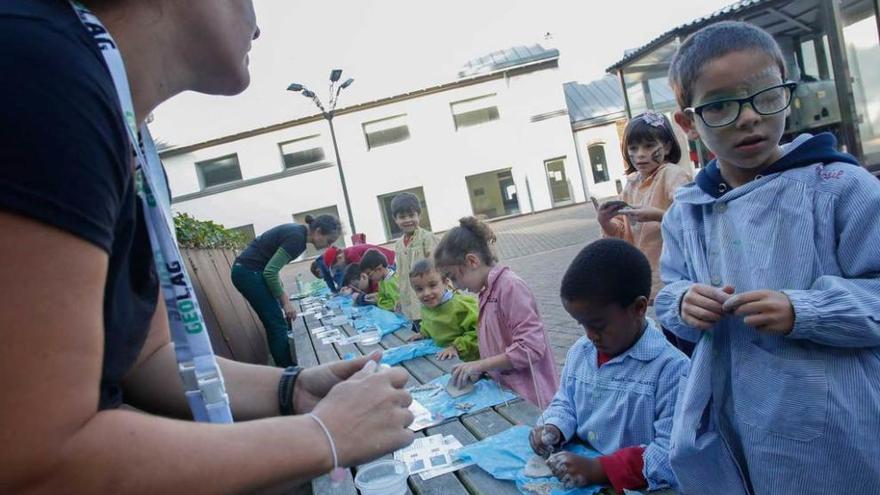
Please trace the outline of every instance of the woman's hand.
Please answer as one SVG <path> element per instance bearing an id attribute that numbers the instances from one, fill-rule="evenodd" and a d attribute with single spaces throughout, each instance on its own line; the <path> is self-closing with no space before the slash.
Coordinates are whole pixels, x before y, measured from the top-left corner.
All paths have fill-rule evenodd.
<path id="1" fill-rule="evenodd" d="M 412 401 L 410 393 L 404 389 L 409 377 L 406 371 L 399 367 L 375 370 L 377 365 L 368 365 L 362 370 L 356 373 L 350 378 L 332 387 L 326 397 L 317 404 L 313 411 L 325 424 L 335 442 L 340 466 L 359 465 L 399 449 L 412 443 L 414 433 L 407 428 L 414 418 L 408 407 Z"/>
<path id="2" fill-rule="evenodd" d="M 338 361 L 308 368 L 302 370 L 296 380 L 293 392 L 293 401 L 294 411 L 298 414 L 310 412 L 320 400 L 324 398 L 334 386 L 350 378 L 364 367 L 368 361 L 378 362 L 382 355 L 380 351 L 375 351 L 369 355 L 350 360 Z"/>
<path id="3" fill-rule="evenodd" d="M 285 318 L 290 321 L 294 320 L 297 316 L 297 312 L 294 306 L 288 298 L 283 303 L 282 307 L 285 315 Z"/>

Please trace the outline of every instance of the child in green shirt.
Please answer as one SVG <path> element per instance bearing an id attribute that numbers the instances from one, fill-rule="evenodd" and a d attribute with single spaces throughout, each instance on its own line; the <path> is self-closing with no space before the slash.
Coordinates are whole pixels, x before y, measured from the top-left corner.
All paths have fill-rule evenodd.
<path id="1" fill-rule="evenodd" d="M 378 283 L 378 290 L 376 298 L 376 304 L 379 308 L 395 312 L 399 299 L 398 277 L 395 271 L 389 268 L 387 258 L 379 250 L 371 249 L 364 254 L 360 262 L 360 266 L 361 272 L 367 276 L 370 281 Z"/>
<path id="2" fill-rule="evenodd" d="M 442 360 L 458 357 L 464 361 L 472 361 L 480 358 L 477 337 L 478 308 L 476 299 L 450 290 L 448 280 L 436 270 L 430 259 L 423 259 L 412 266 L 409 275 L 410 283 L 422 305 L 421 312 L 422 319 L 419 332 L 407 340 L 412 341 L 431 337 L 438 346 L 446 348 L 436 356 Z"/>

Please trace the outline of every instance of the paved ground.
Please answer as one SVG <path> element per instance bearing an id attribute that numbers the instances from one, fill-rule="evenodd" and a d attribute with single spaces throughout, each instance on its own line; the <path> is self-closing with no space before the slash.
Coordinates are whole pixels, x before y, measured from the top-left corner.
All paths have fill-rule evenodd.
<path id="1" fill-rule="evenodd" d="M 583 334 L 583 330 L 568 315 L 562 307 L 558 294 L 560 281 L 570 261 L 585 244 L 600 237 L 600 231 L 592 204 L 584 204 L 495 222 L 491 224 L 498 238 L 498 253 L 502 263 L 508 265 L 530 285 L 535 294 L 543 318 L 550 336 L 557 368 L 561 369 L 567 351 L 571 344 Z M 313 279 L 308 272 L 308 263 L 298 263 L 287 266 L 282 273 L 282 278 L 287 287 L 294 287 L 296 274 L 304 273 L 307 281 Z"/>
<path id="2" fill-rule="evenodd" d="M 499 257 L 528 283 L 534 292 L 551 341 L 557 368 L 561 370 L 568 348 L 583 334 L 583 330 L 563 309 L 558 295 L 560 281 L 570 262 L 583 246 L 600 237 L 600 230 L 593 205 L 580 205 L 509 220 L 495 225 L 498 238 Z"/>

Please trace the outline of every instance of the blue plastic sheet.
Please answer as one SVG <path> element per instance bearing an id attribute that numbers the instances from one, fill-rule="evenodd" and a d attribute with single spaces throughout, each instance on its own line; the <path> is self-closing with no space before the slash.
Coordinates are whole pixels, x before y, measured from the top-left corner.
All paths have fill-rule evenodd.
<path id="1" fill-rule="evenodd" d="M 460 416 L 466 413 L 473 413 L 518 398 L 514 393 L 502 389 L 495 381 L 488 379 L 481 379 L 475 383 L 474 391 L 466 395 L 453 399 L 446 391 L 446 386 L 451 376 L 450 374 L 445 374 L 412 392 L 413 397 L 428 409 L 438 421 Z M 456 407 L 457 404 L 470 404 L 469 408 Z"/>
<path id="2" fill-rule="evenodd" d="M 391 366 L 398 364 L 405 361 L 428 355 L 432 355 L 441 352 L 444 348 L 437 346 L 430 338 L 409 344 L 388 349 L 384 351 L 381 359 L 381 363 Z"/>
<path id="3" fill-rule="evenodd" d="M 373 306 L 362 307 L 358 312 L 352 312 L 353 320 L 353 326 L 359 332 L 370 331 L 374 329 L 378 330 L 381 336 L 389 334 L 400 329 L 410 327 L 411 323 L 402 315 Z"/>
<path id="4" fill-rule="evenodd" d="M 353 306 L 353 302 L 352 298 L 347 296 L 341 295 L 335 295 L 326 301 L 326 307 L 333 309 L 342 309 L 345 313 L 346 309 L 350 310 Z"/>
<path id="5" fill-rule="evenodd" d="M 574 489 L 565 489 L 560 481 L 555 477 L 539 478 L 526 477 L 523 471 L 525 464 L 534 454 L 529 443 L 530 427 L 519 424 L 500 433 L 464 447 L 457 452 L 458 457 L 466 461 L 472 461 L 496 479 L 514 481 L 522 494 L 533 495 L 537 491 L 528 489 L 539 485 L 551 488 L 550 495 L 591 495 L 600 491 L 602 487 L 597 485 Z M 562 449 L 588 457 L 599 457 L 599 453 L 581 444 L 569 444 Z"/>

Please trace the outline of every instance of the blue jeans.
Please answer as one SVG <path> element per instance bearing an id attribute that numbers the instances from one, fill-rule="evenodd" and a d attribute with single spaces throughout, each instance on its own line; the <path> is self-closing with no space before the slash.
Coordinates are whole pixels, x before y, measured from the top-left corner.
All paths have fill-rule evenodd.
<path id="1" fill-rule="evenodd" d="M 251 270 L 242 266 L 238 263 L 234 263 L 231 274 L 232 282 L 237 289 L 245 298 L 261 320 L 266 333 L 269 350 L 277 367 L 286 367 L 296 364 L 296 360 L 292 356 L 292 351 L 287 334 L 290 328 L 278 300 L 273 296 L 265 282 L 262 272 Z"/>

